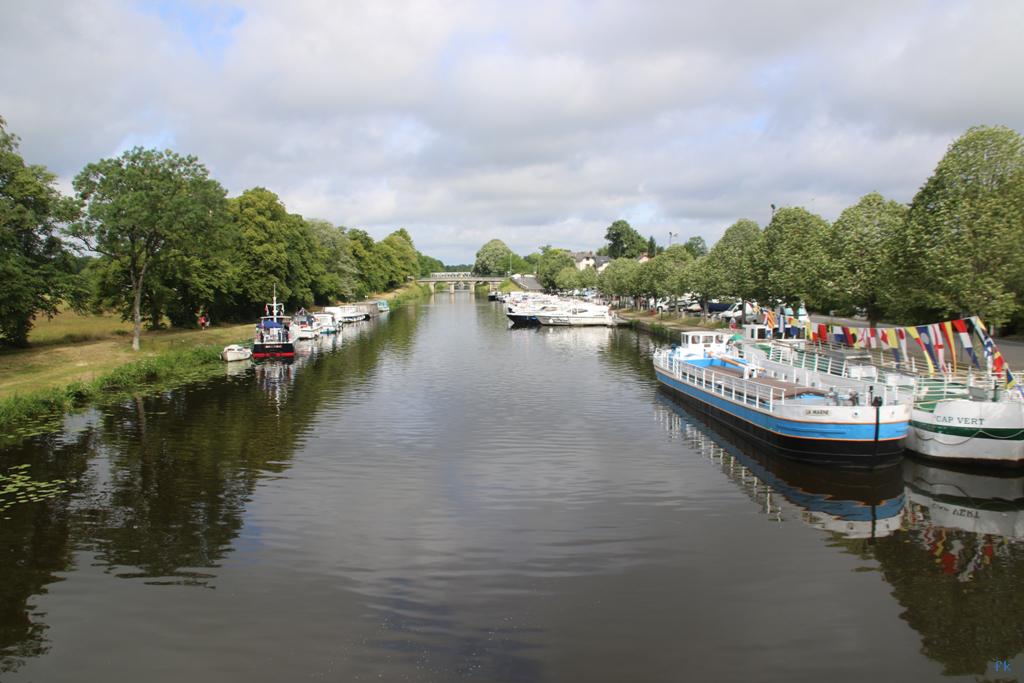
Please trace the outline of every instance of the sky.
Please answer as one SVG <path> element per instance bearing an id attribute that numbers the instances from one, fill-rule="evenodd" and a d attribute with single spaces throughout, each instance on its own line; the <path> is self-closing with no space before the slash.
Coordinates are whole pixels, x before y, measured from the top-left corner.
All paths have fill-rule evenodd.
<path id="1" fill-rule="evenodd" d="M 472 263 L 479 246 L 496 237 L 523 255 L 545 244 L 576 250 L 597 249 L 610 223 L 621 218 L 662 244 L 701 235 L 710 246 L 740 217 L 767 224 L 772 206 L 803 206 L 831 221 L 869 191 L 908 203 L 952 142 L 973 125 L 1004 125 L 1024 132 L 1024 3 L 1017 0 L 791 1 L 435 1 L 427 0 L 192 2 L 0 0 L 0 114 L 19 137 L 26 162 L 48 166 L 66 192 L 84 165 L 140 145 L 196 155 L 233 196 L 258 185 L 277 193 L 290 212 L 368 231 L 377 239 L 404 226 L 419 250 L 449 263 Z"/>

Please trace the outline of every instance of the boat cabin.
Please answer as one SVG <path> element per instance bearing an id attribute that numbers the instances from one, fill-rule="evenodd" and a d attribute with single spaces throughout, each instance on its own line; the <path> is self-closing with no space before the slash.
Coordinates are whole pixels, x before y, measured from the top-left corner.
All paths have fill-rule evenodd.
<path id="1" fill-rule="evenodd" d="M 726 336 L 722 333 L 718 332 L 698 331 L 682 332 L 680 348 L 686 355 L 701 355 L 725 352 L 727 344 Z"/>
<path id="2" fill-rule="evenodd" d="M 745 324 L 743 327 L 743 339 L 746 341 L 751 341 L 766 340 L 771 338 L 771 331 L 765 324 Z"/>

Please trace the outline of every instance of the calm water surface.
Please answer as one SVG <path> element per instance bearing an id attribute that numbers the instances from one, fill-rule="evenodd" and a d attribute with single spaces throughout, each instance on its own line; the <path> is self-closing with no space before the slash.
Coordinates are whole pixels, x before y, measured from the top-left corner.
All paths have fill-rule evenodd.
<path id="1" fill-rule="evenodd" d="M 63 432 L 0 451 L 0 473 L 25 462 L 36 480 L 75 479 L 67 493 L 45 501 L 16 503 L 0 516 L 0 679 L 15 681 L 401 681 L 836 681 L 1013 680 L 1024 667 L 1024 536 L 1022 479 L 956 472 L 912 462 L 877 474 L 840 474 L 773 460 L 706 424 L 658 390 L 650 365 L 651 341 L 626 329 L 508 329 L 498 306 L 461 294 L 445 294 L 312 347 L 293 364 L 233 368 L 224 379 L 75 416 Z M 994 670 L 1005 659 L 1012 673 Z"/>

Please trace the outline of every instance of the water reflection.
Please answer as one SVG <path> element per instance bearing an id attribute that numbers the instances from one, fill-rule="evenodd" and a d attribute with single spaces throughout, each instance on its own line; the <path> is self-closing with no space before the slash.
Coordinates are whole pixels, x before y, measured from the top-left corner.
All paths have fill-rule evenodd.
<path id="1" fill-rule="evenodd" d="M 902 480 L 896 467 L 877 471 L 843 471 L 796 462 L 768 453 L 761 447 L 744 439 L 739 435 L 718 430 L 660 389 L 657 395 L 658 419 L 669 432 L 682 438 L 695 451 L 712 462 L 759 506 L 762 513 L 777 521 L 798 518 L 813 527 L 833 532 L 847 538 L 875 539 L 892 534 L 901 527 L 904 498 Z"/>
<path id="2" fill-rule="evenodd" d="M 1024 546 L 1021 523 L 1023 477 L 1018 475 L 1006 476 L 981 471 L 959 470 L 909 459 L 904 462 L 908 501 L 904 536 L 874 548 L 885 580 L 893 586 L 893 595 L 905 609 L 901 616 L 921 635 L 924 653 L 943 665 L 945 675 L 970 675 L 993 674 L 992 662 L 1012 659 L 1024 651 L 1024 631 L 1021 627 L 1024 602 L 1020 587 L 1024 581 Z"/>
<path id="3" fill-rule="evenodd" d="M 374 371 L 381 353 L 398 338 L 414 335 L 416 317 L 392 316 L 387 339 L 372 334 L 374 323 L 347 327 L 342 335 L 301 344 L 294 362 L 228 363 L 224 378 L 150 396 L 138 397 L 68 418 L 64 432 L 30 438 L 15 446 L 0 450 L 0 471 L 27 462 L 34 480 L 76 480 L 63 497 L 13 506 L 0 521 L 0 671 L 15 671 L 29 658 L 48 652 L 46 614 L 35 608 L 33 599 L 81 563 L 103 567 L 107 575 L 151 585 L 215 587 L 218 569 L 242 527 L 246 506 L 259 479 L 283 473 L 323 402 L 367 379 Z M 311 365 L 321 365 L 321 372 L 303 372 Z"/>
<path id="4" fill-rule="evenodd" d="M 1024 598 L 1020 590 L 1024 576 L 1024 476 L 945 468 L 932 463 L 906 458 L 902 468 L 887 468 L 877 473 L 828 470 L 765 455 L 756 447 L 713 427 L 660 390 L 657 397 L 657 418 L 666 429 L 722 471 L 771 520 L 797 519 L 829 533 L 829 546 L 875 563 L 903 610 L 901 616 L 921 637 L 923 654 L 942 664 L 945 676 L 994 675 L 993 662 L 1013 661 L 1024 649 L 1024 631 L 1020 617 L 1024 614 Z M 996 675 L 992 680 L 1014 680 Z"/>

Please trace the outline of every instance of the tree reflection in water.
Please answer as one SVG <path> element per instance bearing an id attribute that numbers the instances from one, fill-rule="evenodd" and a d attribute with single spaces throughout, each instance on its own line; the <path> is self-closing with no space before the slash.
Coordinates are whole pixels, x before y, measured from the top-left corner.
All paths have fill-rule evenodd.
<path id="1" fill-rule="evenodd" d="M 298 441 L 315 416 L 320 405 L 372 376 L 382 351 L 392 345 L 407 345 L 416 330 L 415 315 L 393 315 L 380 331 L 371 323 L 347 327 L 339 337 L 307 345 L 295 362 L 258 364 L 241 372 L 231 366 L 224 379 L 134 399 L 69 418 L 65 433 L 34 437 L 0 452 L 0 469 L 28 462 L 33 478 L 77 480 L 67 494 L 44 501 L 14 505 L 0 522 L 0 671 L 15 671 L 25 659 L 46 653 L 46 615 L 36 611 L 31 599 L 75 566 L 77 553 L 103 565 L 118 577 L 140 579 L 147 583 L 212 586 L 217 568 L 242 527 L 245 508 L 259 479 L 285 471 Z M 318 372 L 304 372 L 305 366 L 318 366 Z"/>

